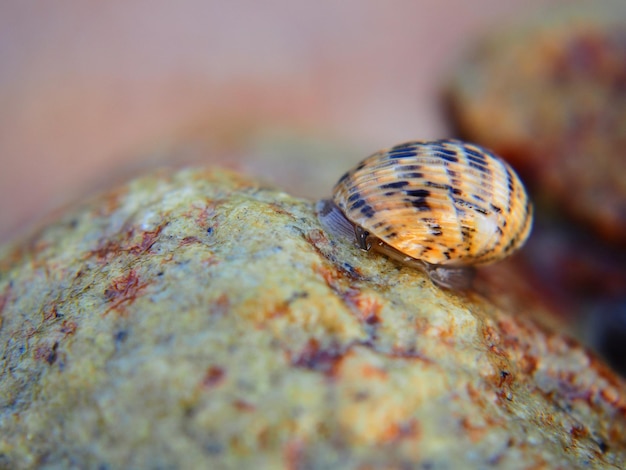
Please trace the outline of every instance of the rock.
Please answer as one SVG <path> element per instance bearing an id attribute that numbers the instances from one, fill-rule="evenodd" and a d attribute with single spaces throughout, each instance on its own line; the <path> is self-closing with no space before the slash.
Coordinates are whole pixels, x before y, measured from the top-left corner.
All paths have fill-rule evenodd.
<path id="1" fill-rule="evenodd" d="M 483 468 L 497 465 L 506 468 L 623 468 L 626 464 L 626 385 L 577 343 L 527 317 L 524 310 L 504 310 L 476 292 L 443 291 L 422 274 L 373 253 L 362 252 L 348 240 L 334 240 L 320 229 L 312 204 L 232 173 L 185 170 L 149 175 L 103 195 L 64 215 L 32 236 L 0 250 L 0 466 L 7 468 L 288 468 Z"/>
<path id="2" fill-rule="evenodd" d="M 448 91 L 453 117 L 464 137 L 490 147 L 508 160 L 522 173 L 523 179 L 580 223 L 584 224 L 607 240 L 623 246 L 626 239 L 626 196 L 624 147 L 626 138 L 626 1 L 607 1 L 561 5 L 541 13 L 534 18 L 505 25 L 478 44 L 457 69 Z"/>

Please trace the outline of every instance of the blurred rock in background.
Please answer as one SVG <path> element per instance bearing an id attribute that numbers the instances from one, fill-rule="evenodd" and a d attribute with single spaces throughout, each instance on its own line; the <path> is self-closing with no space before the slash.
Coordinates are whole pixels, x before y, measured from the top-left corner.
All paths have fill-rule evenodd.
<path id="1" fill-rule="evenodd" d="M 508 23 L 479 42 L 458 68 L 447 91 L 447 99 L 453 121 L 462 136 L 492 148 L 515 166 L 533 190 L 537 208 L 537 221 L 533 235 L 524 252 L 528 275 L 550 303 L 578 329 L 578 335 L 589 341 L 620 370 L 626 370 L 626 355 L 616 352 L 626 340 L 621 311 L 626 292 L 626 5 L 620 0 L 570 5 L 540 12 L 534 19 Z"/>

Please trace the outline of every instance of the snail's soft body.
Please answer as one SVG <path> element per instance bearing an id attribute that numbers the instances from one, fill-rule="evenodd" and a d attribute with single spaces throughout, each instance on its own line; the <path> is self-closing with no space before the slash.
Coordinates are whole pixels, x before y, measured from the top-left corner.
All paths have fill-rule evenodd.
<path id="1" fill-rule="evenodd" d="M 529 235 L 532 224 L 532 206 L 521 180 L 508 164 L 484 148 L 457 140 L 437 140 L 408 142 L 374 154 L 343 175 L 334 188 L 332 200 L 321 201 L 318 205 L 319 218 L 329 230 L 343 236 L 351 234 L 363 249 L 373 248 L 406 263 L 423 267 L 438 284 L 448 287 L 457 287 L 460 272 L 474 266 L 492 263 L 501 260 L 521 247 Z"/>

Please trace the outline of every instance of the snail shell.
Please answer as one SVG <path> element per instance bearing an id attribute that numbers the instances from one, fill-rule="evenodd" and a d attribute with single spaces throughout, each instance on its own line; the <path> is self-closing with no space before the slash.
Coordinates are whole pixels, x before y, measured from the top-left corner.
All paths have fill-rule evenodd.
<path id="1" fill-rule="evenodd" d="M 532 206 L 522 183 L 512 168 L 505 162 L 484 148 L 457 140 L 438 140 L 434 141 L 412 141 L 375 153 L 342 176 L 334 188 L 332 201 L 326 199 L 318 204 L 318 214 L 325 227 L 337 235 L 356 237 L 358 244 L 365 250 L 373 248 L 401 261 L 425 269 L 438 284 L 456 288 L 463 268 L 492 263 L 501 260 L 521 247 L 528 237 L 532 226 Z"/>

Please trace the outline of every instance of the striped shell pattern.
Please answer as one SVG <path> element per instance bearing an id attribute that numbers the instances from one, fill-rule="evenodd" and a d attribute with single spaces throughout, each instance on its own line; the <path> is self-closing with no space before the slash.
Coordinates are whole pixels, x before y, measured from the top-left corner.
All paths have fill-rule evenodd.
<path id="1" fill-rule="evenodd" d="M 367 158 L 340 179 L 333 190 L 333 200 L 349 221 L 403 254 L 435 265 L 466 266 L 492 263 L 507 256 L 522 246 L 530 233 L 532 222 L 532 206 L 520 179 L 509 165 L 486 149 L 456 140 L 412 141 L 379 152 Z"/>

